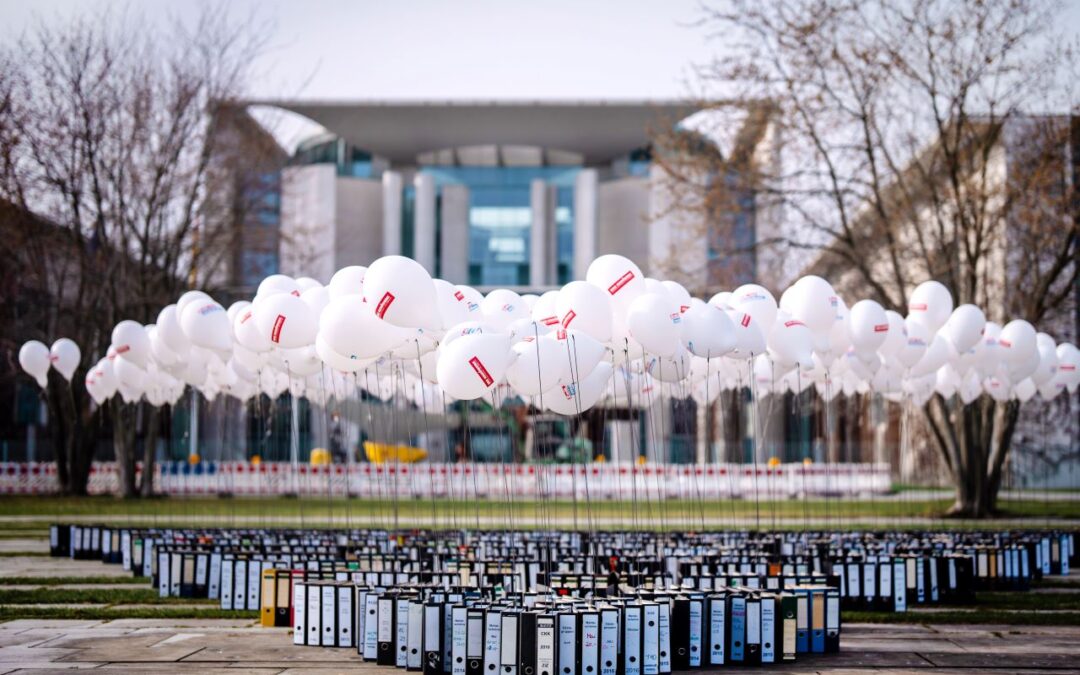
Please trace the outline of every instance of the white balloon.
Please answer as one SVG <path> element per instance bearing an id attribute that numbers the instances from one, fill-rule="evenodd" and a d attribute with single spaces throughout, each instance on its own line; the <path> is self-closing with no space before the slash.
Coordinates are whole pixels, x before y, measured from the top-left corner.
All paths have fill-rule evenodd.
<path id="1" fill-rule="evenodd" d="M 944 338 L 939 335 L 935 335 L 922 357 L 911 369 L 910 375 L 913 377 L 919 377 L 931 374 L 939 368 L 947 363 L 953 352 L 951 346 Z"/>
<path id="2" fill-rule="evenodd" d="M 114 328 L 111 335 L 112 345 L 117 355 L 123 357 L 141 369 L 145 368 L 151 359 L 151 348 L 150 341 L 142 325 L 134 321 L 124 320 L 117 324 Z"/>
<path id="3" fill-rule="evenodd" d="M 903 346 L 895 357 L 905 368 L 912 368 L 923 358 L 929 346 L 929 335 L 927 330 L 922 324 L 906 319 L 904 323 L 904 331 L 906 336 Z"/>
<path id="4" fill-rule="evenodd" d="M 735 327 L 726 312 L 712 304 L 696 303 L 682 316 L 682 337 L 684 344 L 691 353 L 697 356 L 709 359 L 726 355 L 736 348 Z"/>
<path id="5" fill-rule="evenodd" d="M 742 359 L 748 359 L 766 352 L 766 339 L 761 329 L 750 315 L 736 310 L 730 310 L 728 314 L 735 330 L 735 339 L 736 345 L 735 352 L 732 356 Z"/>
<path id="6" fill-rule="evenodd" d="M 998 336 L 997 343 L 1004 361 L 1011 365 L 1023 365 L 1031 359 L 1033 354 L 1037 353 L 1037 347 L 1036 330 L 1025 320 L 1014 320 L 1005 325 Z"/>
<path id="7" fill-rule="evenodd" d="M 767 289 L 757 284 L 746 284 L 735 289 L 732 294 L 731 302 L 734 309 L 750 315 L 758 324 L 763 332 L 767 334 L 771 331 L 778 311 L 777 301 Z"/>
<path id="8" fill-rule="evenodd" d="M 307 304 L 299 296 L 288 293 L 276 293 L 259 299 L 253 306 L 255 326 L 260 334 L 277 347 L 285 349 L 295 349 L 313 344 L 318 328 L 318 319 Z"/>
<path id="9" fill-rule="evenodd" d="M 485 396 L 502 380 L 513 358 L 508 336 L 501 334 L 477 334 L 464 336 L 441 348 L 436 367 L 438 383 L 447 394 L 459 400 L 471 400 Z"/>
<path id="10" fill-rule="evenodd" d="M 681 314 L 668 298 L 656 293 L 647 293 L 640 296 L 632 302 L 627 312 L 627 325 L 630 335 L 648 351 L 653 354 L 670 357 L 675 354 L 681 343 Z"/>
<path id="11" fill-rule="evenodd" d="M 621 255 L 608 254 L 595 259 L 589 266 L 586 273 L 586 281 L 607 293 L 612 300 L 613 312 L 624 313 L 637 297 L 645 292 L 644 275 L 637 265 Z"/>
<path id="12" fill-rule="evenodd" d="M 544 403 L 548 409 L 556 413 L 568 416 L 583 412 L 593 407 L 606 394 L 613 370 L 612 365 L 606 362 L 601 362 L 585 377 L 579 382 L 568 382 L 548 390 L 543 395 Z"/>
<path id="13" fill-rule="evenodd" d="M 118 384 L 113 367 L 114 360 L 107 357 L 98 361 L 92 371 L 95 381 L 97 382 L 104 399 L 110 398 L 116 393 Z"/>
<path id="14" fill-rule="evenodd" d="M 378 318 L 373 311 L 370 303 L 364 303 L 356 296 L 344 296 L 330 302 L 324 310 L 319 321 L 319 334 L 333 351 L 349 359 L 367 359 L 379 356 L 401 345 L 409 336 L 409 330 L 396 326 Z"/>
<path id="15" fill-rule="evenodd" d="M 335 272 L 327 286 L 330 301 L 348 295 L 363 296 L 364 279 L 368 268 L 361 266 L 347 266 Z"/>
<path id="16" fill-rule="evenodd" d="M 811 332 L 804 322 L 790 316 L 785 312 L 778 312 L 775 319 L 767 341 L 769 350 L 775 359 L 785 370 L 797 366 L 804 368 L 812 367 L 813 340 Z"/>
<path id="17" fill-rule="evenodd" d="M 527 305 L 518 294 L 507 289 L 497 289 L 490 292 L 480 304 L 481 312 L 485 321 L 497 329 L 506 331 L 511 324 L 521 319 L 527 319 L 530 315 Z"/>
<path id="18" fill-rule="evenodd" d="M 81 351 L 76 343 L 72 340 L 68 338 L 60 338 L 53 343 L 50 349 L 50 361 L 52 366 L 70 383 L 81 360 Z"/>
<path id="19" fill-rule="evenodd" d="M 260 331 L 255 320 L 255 311 L 262 302 L 257 300 L 239 312 L 233 320 L 233 333 L 238 344 L 251 351 L 258 353 L 267 352 L 272 349 L 274 345 L 269 336 Z"/>
<path id="20" fill-rule="evenodd" d="M 733 310 L 732 302 L 734 298 L 734 294 L 731 292 L 720 292 L 711 297 L 708 303 L 726 311 Z"/>
<path id="21" fill-rule="evenodd" d="M 161 310 L 156 319 L 157 333 L 168 349 L 179 357 L 183 357 L 192 345 L 180 325 L 179 305 L 169 305 Z M 198 294 L 185 303 L 185 307 L 192 301 L 209 298 L 206 294 L 199 292 L 192 292 Z"/>
<path id="22" fill-rule="evenodd" d="M 31 340 L 21 346 L 18 357 L 20 365 L 27 374 L 34 378 L 43 389 L 47 387 L 47 374 L 50 367 L 50 350 L 41 341 Z"/>
<path id="23" fill-rule="evenodd" d="M 118 386 L 124 387 L 128 390 L 129 394 L 141 394 L 144 390 L 146 386 L 146 372 L 135 363 L 124 356 L 119 356 L 113 363 L 114 372 L 117 378 Z"/>
<path id="24" fill-rule="evenodd" d="M 210 298 L 204 291 L 192 290 L 186 292 L 181 295 L 176 304 L 176 313 L 177 319 L 189 303 Z"/>
<path id="25" fill-rule="evenodd" d="M 782 294 L 778 307 L 789 313 L 793 318 L 803 321 L 812 332 L 827 335 L 835 320 L 836 309 L 835 304 L 837 295 L 830 284 L 822 278 L 811 275 L 800 278 Z"/>
<path id="26" fill-rule="evenodd" d="M 301 291 L 301 295 L 305 292 L 314 288 L 322 288 L 323 284 L 311 277 L 300 277 L 295 280 L 297 285 Z"/>
<path id="27" fill-rule="evenodd" d="M 260 298 L 269 297 L 280 294 L 288 294 L 298 297 L 301 293 L 301 289 L 295 280 L 287 275 L 280 274 L 276 274 L 265 277 L 259 285 L 256 292 L 256 298 Z"/>
<path id="28" fill-rule="evenodd" d="M 585 281 L 572 281 L 560 290 L 556 299 L 556 313 L 560 318 L 560 323 L 563 328 L 571 328 L 586 332 L 600 342 L 609 342 L 612 336 L 612 301 L 606 292 Z"/>
<path id="29" fill-rule="evenodd" d="M 857 302 L 850 308 L 848 320 L 849 331 L 853 348 L 861 355 L 865 356 L 875 353 L 882 345 L 887 337 L 890 324 L 884 309 L 874 300 L 865 299 Z"/>
<path id="30" fill-rule="evenodd" d="M 557 305 L 559 295 L 559 291 L 548 291 L 541 295 L 531 309 L 531 317 L 536 321 L 545 325 L 553 327 L 560 324 L 561 318 L 558 314 Z"/>
<path id="31" fill-rule="evenodd" d="M 895 359 L 900 352 L 905 346 L 907 339 L 907 334 L 904 319 L 899 313 L 888 309 L 885 313 L 888 321 L 889 326 L 884 340 L 878 350 L 881 355 L 889 360 Z"/>
<path id="32" fill-rule="evenodd" d="M 309 307 L 317 320 L 328 303 L 330 299 L 329 289 L 320 285 L 318 286 L 311 286 L 307 288 L 302 292 L 300 297 Z"/>
<path id="33" fill-rule="evenodd" d="M 953 310 L 953 300 L 951 294 L 945 286 L 939 282 L 931 280 L 923 283 L 916 287 L 909 298 L 908 309 L 909 313 L 908 320 L 920 324 L 927 329 L 928 335 L 933 336 L 943 326 L 950 316 Z"/>
<path id="34" fill-rule="evenodd" d="M 433 279 L 436 296 L 436 303 L 438 307 L 441 321 L 441 329 L 445 330 L 459 323 L 469 320 L 471 314 L 468 300 L 464 292 L 443 279 Z"/>
<path id="35" fill-rule="evenodd" d="M 1067 388 L 1070 393 L 1074 392 L 1080 383 L 1080 351 L 1077 347 L 1070 343 L 1063 343 L 1057 346 L 1056 352 L 1058 359 L 1058 376 L 1062 378 L 1062 384 Z"/>
<path id="36" fill-rule="evenodd" d="M 424 266 L 409 258 L 391 255 L 379 258 L 370 265 L 364 280 L 364 296 L 377 317 L 397 326 L 408 328 L 442 329 L 442 322 L 436 301 L 435 285 Z"/>
<path id="37" fill-rule="evenodd" d="M 940 331 L 945 338 L 951 343 L 958 353 L 963 353 L 975 346 L 981 340 L 986 324 L 985 315 L 980 308 L 972 304 L 964 304 L 956 308 L 942 327 Z"/>
<path id="38" fill-rule="evenodd" d="M 1039 355 L 1039 362 L 1037 370 L 1029 377 L 1036 386 L 1041 386 L 1051 380 L 1057 372 L 1058 365 L 1057 346 L 1052 337 L 1045 333 L 1037 333 L 1037 348 Z"/>
<path id="39" fill-rule="evenodd" d="M 223 306 L 209 298 L 205 298 L 187 304 L 181 313 L 179 319 L 180 326 L 188 341 L 192 344 L 208 349 L 228 351 L 232 348 L 231 330 L 227 313 Z"/>
<path id="40" fill-rule="evenodd" d="M 684 313 L 690 308 L 692 299 L 688 291 L 682 285 L 677 282 L 669 280 L 665 280 L 660 282 L 666 291 L 674 306 L 680 313 Z"/>
<path id="41" fill-rule="evenodd" d="M 556 342 L 562 350 L 570 372 L 570 377 L 577 379 L 592 371 L 599 362 L 604 358 L 606 351 L 604 345 L 588 334 L 582 331 L 570 330 L 557 330 L 550 334 L 548 338 Z"/>
<path id="42" fill-rule="evenodd" d="M 561 383 L 570 378 L 570 363 L 563 342 L 545 337 L 538 338 L 527 336 L 511 348 L 518 356 L 509 367 L 506 373 L 507 382 L 519 393 L 526 396 L 534 396 Z"/>
<path id="43" fill-rule="evenodd" d="M 1013 392 L 1017 399 L 1022 403 L 1028 402 L 1037 392 L 1036 384 L 1029 378 L 1025 378 L 1017 383 L 1013 388 Z"/>

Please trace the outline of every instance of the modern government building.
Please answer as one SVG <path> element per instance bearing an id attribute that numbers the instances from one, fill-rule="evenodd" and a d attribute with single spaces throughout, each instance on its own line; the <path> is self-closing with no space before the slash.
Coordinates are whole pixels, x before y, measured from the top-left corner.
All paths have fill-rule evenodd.
<path id="1" fill-rule="evenodd" d="M 258 101 L 297 114 L 322 126 L 327 132 L 303 141 L 288 160 L 280 179 L 280 256 L 276 269 L 258 269 L 258 277 L 276 271 L 326 280 L 341 266 L 368 263 L 381 255 L 402 254 L 418 260 L 435 276 L 484 290 L 495 287 L 542 290 L 582 277 L 589 262 L 602 253 L 620 253 L 656 275 L 674 254 L 688 287 L 737 284 L 755 277 L 754 261 L 744 261 L 737 279 L 722 275 L 730 260 L 708 244 L 700 229 L 701 212 L 680 209 L 653 158 L 652 133 L 673 128 L 699 110 L 685 101 L 453 102 L 331 101 Z M 758 158 L 776 153 L 769 126 L 753 115 L 734 115 L 735 122 L 725 135 L 733 147 L 714 150 Z M 768 227 L 751 199 L 742 199 L 734 226 L 741 240 L 753 242 L 758 230 Z M 700 176 L 701 185 L 728 176 Z"/>

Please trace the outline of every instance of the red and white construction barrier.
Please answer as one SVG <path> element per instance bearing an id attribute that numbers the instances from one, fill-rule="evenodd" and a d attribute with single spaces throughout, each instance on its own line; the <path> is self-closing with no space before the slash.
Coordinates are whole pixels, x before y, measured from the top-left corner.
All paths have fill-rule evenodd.
<path id="1" fill-rule="evenodd" d="M 184 462 L 167 462 L 155 465 L 155 487 L 158 492 L 173 495 L 205 495 L 270 496 L 291 494 L 317 496 L 334 495 L 378 499 L 397 497 L 485 498 L 504 499 L 569 498 L 573 497 L 612 500 L 662 496 L 667 499 L 711 499 L 737 497 L 787 498 L 804 494 L 852 496 L 887 492 L 891 487 L 888 464 L 784 464 L 777 466 L 738 464 L 685 465 L 681 464 L 626 464 L 548 465 L 483 463 L 387 465 L 368 464 L 316 466 L 277 463 L 221 462 L 205 461 L 192 466 Z M 49 494 L 58 490 L 55 465 L 47 463 L 0 463 L 0 494 Z M 113 493 L 117 491 L 118 475 L 115 463 L 95 463 L 91 470 L 89 488 L 91 494 Z"/>

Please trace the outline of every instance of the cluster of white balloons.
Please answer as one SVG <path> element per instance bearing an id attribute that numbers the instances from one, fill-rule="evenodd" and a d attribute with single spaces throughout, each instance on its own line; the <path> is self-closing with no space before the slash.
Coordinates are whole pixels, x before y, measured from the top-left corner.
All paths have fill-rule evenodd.
<path id="1" fill-rule="evenodd" d="M 29 340 L 21 346 L 18 356 L 20 365 L 26 373 L 33 377 L 43 390 L 48 386 L 48 372 L 50 368 L 54 368 L 70 383 L 81 360 L 81 350 L 73 340 L 66 338 L 60 338 L 49 347 L 37 340 Z"/>
<path id="2" fill-rule="evenodd" d="M 426 407 L 481 398 L 497 403 L 517 395 L 538 407 L 569 416 L 597 405 L 647 406 L 658 396 L 690 397 L 709 403 L 723 390 L 752 386 L 765 393 L 816 387 L 823 396 L 873 390 L 895 400 L 907 396 L 921 404 L 935 392 L 972 401 L 984 392 L 998 400 L 1051 397 L 1080 385 L 1080 352 L 1072 344 L 1060 344 L 1020 319 L 998 326 L 973 304 L 956 307 L 945 286 L 932 280 L 913 290 L 906 318 L 868 299 L 847 306 L 826 280 L 812 275 L 799 279 L 777 299 L 763 286 L 748 284 L 703 301 L 675 282 L 646 278 L 632 260 L 609 254 L 592 261 L 585 278 L 539 296 L 498 289 L 484 295 L 472 288 L 432 278 L 419 263 L 401 256 L 383 256 L 369 266 L 343 267 L 325 286 L 313 279 L 273 275 L 262 281 L 254 298 L 225 308 L 201 291 L 190 291 L 162 310 L 152 326 L 125 320 L 115 327 L 109 352 L 86 376 L 87 389 L 99 403 L 118 392 L 126 402 L 144 397 L 154 406 L 177 401 L 188 384 L 212 399 L 222 392 L 244 400 L 262 393 L 275 397 L 287 391 L 322 405 L 329 397 L 355 396 L 361 388 L 384 400 L 397 394 Z"/>

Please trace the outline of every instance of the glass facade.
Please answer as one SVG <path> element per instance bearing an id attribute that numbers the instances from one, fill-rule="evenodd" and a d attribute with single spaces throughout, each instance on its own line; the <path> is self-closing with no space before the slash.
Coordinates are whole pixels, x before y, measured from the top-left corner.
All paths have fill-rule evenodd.
<path id="1" fill-rule="evenodd" d="M 434 177 L 438 188 L 445 185 L 462 184 L 469 188 L 469 284 L 484 286 L 522 286 L 530 283 L 531 182 L 537 178 L 556 188 L 555 222 L 557 237 L 557 259 L 559 283 L 568 282 L 573 258 L 573 185 L 580 167 L 482 167 L 432 166 L 421 169 Z"/>
<path id="2" fill-rule="evenodd" d="M 317 137 L 300 145 L 290 161 L 292 165 L 335 164 L 338 175 L 357 178 L 375 178 L 378 174 L 370 153 L 355 147 L 338 138 Z"/>

